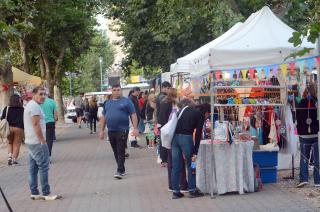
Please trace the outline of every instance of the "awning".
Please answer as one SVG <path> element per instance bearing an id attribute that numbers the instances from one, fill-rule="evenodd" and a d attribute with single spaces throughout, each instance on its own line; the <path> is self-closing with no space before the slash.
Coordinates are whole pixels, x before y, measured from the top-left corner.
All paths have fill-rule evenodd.
<path id="1" fill-rule="evenodd" d="M 40 77 L 34 76 L 20 70 L 18 68 L 12 67 L 13 77 L 13 82 L 16 83 L 28 83 L 34 85 L 41 85 L 42 81 Z"/>

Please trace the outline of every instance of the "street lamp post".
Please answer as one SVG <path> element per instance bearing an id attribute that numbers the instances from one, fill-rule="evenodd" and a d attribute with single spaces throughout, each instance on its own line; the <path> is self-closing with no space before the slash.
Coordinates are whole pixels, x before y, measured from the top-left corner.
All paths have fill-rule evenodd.
<path id="1" fill-rule="evenodd" d="M 101 55 L 99 58 L 100 67 L 101 81 L 100 91 L 102 92 L 103 88 L 103 80 L 102 67 L 102 63 L 103 61 Z"/>

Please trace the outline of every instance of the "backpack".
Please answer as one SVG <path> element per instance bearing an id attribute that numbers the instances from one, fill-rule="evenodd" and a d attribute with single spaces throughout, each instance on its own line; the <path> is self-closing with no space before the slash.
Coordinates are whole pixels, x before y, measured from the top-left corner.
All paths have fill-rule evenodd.
<path id="1" fill-rule="evenodd" d="M 0 137 L 3 142 L 5 142 L 10 133 L 9 122 L 8 124 L 7 118 L 9 107 L 10 106 L 6 107 L 6 114 L 5 118 L 0 121 Z"/>

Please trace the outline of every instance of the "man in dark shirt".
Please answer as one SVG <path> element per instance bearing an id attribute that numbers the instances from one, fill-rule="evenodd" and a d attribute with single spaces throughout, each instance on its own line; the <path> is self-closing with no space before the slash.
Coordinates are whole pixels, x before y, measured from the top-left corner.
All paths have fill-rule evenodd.
<path id="1" fill-rule="evenodd" d="M 130 96 L 129 97 L 129 98 L 132 102 L 134 106 L 137 116 L 138 122 L 138 126 L 142 124 L 144 124 L 140 122 L 144 120 L 141 119 L 141 114 L 140 109 L 138 97 L 140 93 L 140 88 L 138 87 L 134 87 Z M 131 147 L 135 148 L 139 148 L 142 146 L 138 145 L 136 138 L 135 139 L 131 141 Z M 139 133 L 141 133 L 140 131 Z"/>
<path id="2" fill-rule="evenodd" d="M 129 130 L 129 118 L 130 116 L 133 125 L 132 136 L 138 136 L 137 123 L 137 118 L 135 110 L 133 105 L 131 101 L 127 98 L 121 96 L 121 90 L 120 85 L 114 85 L 112 88 L 112 96 L 110 100 L 104 104 L 104 108 L 103 115 L 100 119 L 101 125 L 100 138 L 104 140 L 105 129 L 106 123 L 108 128 L 108 135 L 114 154 L 116 161 L 118 166 L 117 171 L 114 177 L 118 179 L 122 179 L 125 174 L 125 165 L 124 167 L 125 159 L 125 150 L 127 142 Z"/>
<path id="3" fill-rule="evenodd" d="M 156 101 L 157 117 L 157 121 L 159 122 L 160 116 L 160 106 L 161 102 L 167 94 L 167 93 L 171 87 L 171 84 L 169 82 L 165 81 L 164 81 L 161 86 L 161 93 L 157 96 Z M 167 154 L 167 149 L 163 148 L 161 144 L 161 137 L 160 140 L 160 158 L 162 162 L 160 163 L 165 164 L 167 163 L 168 152 Z M 154 127 L 158 127 L 160 130 L 160 125 L 158 124 L 159 125 Z"/>

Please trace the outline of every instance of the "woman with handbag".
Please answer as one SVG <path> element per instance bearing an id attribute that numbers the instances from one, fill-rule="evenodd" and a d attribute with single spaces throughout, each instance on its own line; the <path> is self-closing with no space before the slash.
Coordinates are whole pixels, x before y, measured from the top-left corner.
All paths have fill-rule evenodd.
<path id="1" fill-rule="evenodd" d="M 8 121 L 10 128 L 10 133 L 8 137 L 7 136 L 8 142 L 7 146 L 8 150 L 8 164 L 9 166 L 13 164 L 18 164 L 17 160 L 19 155 L 20 147 L 23 139 L 24 133 L 24 125 L 23 118 L 24 110 L 22 101 L 19 95 L 14 94 L 10 97 L 9 106 L 6 107 L 3 111 L 1 119 L 5 119 Z"/>
<path id="2" fill-rule="evenodd" d="M 205 113 L 202 111 L 201 113 L 201 108 L 196 108 L 193 100 L 186 98 L 180 101 L 179 106 L 181 110 L 172 142 L 172 173 L 171 177 L 173 190 L 173 199 L 178 199 L 184 196 L 181 192 L 179 185 L 179 180 L 181 172 L 186 169 L 182 166 L 180 161 L 184 158 L 186 162 L 188 173 L 188 188 L 189 194 L 191 198 L 200 197 L 204 195 L 196 187 L 196 177 L 194 167 L 191 167 L 191 163 L 194 162 L 195 163 L 197 152 L 201 138 L 205 117 Z M 196 134 L 195 138 L 196 142 L 194 142 L 193 136 L 194 130 L 196 130 Z"/>
<path id="3" fill-rule="evenodd" d="M 173 88 L 170 88 L 168 92 L 166 97 L 161 101 L 160 106 L 160 111 L 159 115 L 158 124 L 161 125 L 160 130 L 161 133 L 161 127 L 163 127 L 169 120 L 171 115 L 175 114 L 178 110 L 177 101 L 178 96 L 177 95 L 177 89 Z M 161 154 L 167 154 L 167 161 L 168 179 L 168 183 L 169 187 L 168 191 L 172 191 L 172 183 L 171 179 L 172 165 L 172 158 L 171 149 L 167 149 L 161 146 L 160 152 L 160 156 L 162 158 Z M 180 183 L 180 187 L 179 187 L 181 191 L 186 191 L 187 188 L 186 173 L 183 157 L 180 161 L 181 166 L 184 167 L 181 171 Z M 161 137 L 160 140 L 161 142 Z"/>

